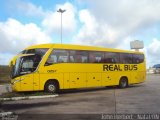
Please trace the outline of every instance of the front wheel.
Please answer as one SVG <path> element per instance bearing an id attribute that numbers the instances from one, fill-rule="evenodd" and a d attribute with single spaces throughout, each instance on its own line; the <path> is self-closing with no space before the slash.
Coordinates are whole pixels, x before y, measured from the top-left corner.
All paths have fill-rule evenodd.
<path id="1" fill-rule="evenodd" d="M 123 76 L 120 80 L 119 85 L 120 88 L 126 88 L 128 85 L 128 79 L 124 77 Z"/>
<path id="2" fill-rule="evenodd" d="M 46 92 L 53 93 L 57 93 L 59 88 L 57 82 L 50 81 L 45 84 L 45 88 L 44 88 Z"/>

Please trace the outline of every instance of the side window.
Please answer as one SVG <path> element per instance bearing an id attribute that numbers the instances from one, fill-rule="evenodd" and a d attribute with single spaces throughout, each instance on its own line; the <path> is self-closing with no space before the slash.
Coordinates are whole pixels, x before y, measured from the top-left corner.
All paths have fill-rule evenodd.
<path id="1" fill-rule="evenodd" d="M 144 55 L 142 54 L 133 54 L 133 63 L 135 64 L 142 63 L 144 60 Z"/>
<path id="2" fill-rule="evenodd" d="M 105 52 L 105 56 L 104 61 L 106 63 L 119 63 L 120 59 L 119 61 L 120 56 L 119 58 L 119 53 Z"/>
<path id="3" fill-rule="evenodd" d="M 88 52 L 86 51 L 76 51 L 72 50 L 74 51 L 70 51 L 70 62 L 75 63 L 87 63 L 88 61 Z"/>
<path id="4" fill-rule="evenodd" d="M 75 59 L 76 55 L 76 51 L 70 51 L 70 58 L 69 56 L 70 60 L 71 63 L 75 63 L 77 61 Z"/>
<path id="5" fill-rule="evenodd" d="M 38 48 L 40 49 L 35 49 L 35 53 L 41 56 L 43 56 L 48 50 L 48 48 Z"/>
<path id="6" fill-rule="evenodd" d="M 43 56 L 48 50 L 48 48 L 37 48 L 35 49 L 24 50 L 23 53 L 24 54 L 37 54 L 41 56 Z"/>
<path id="7" fill-rule="evenodd" d="M 23 74 L 23 72 L 28 72 L 28 71 L 32 72 L 36 70 L 37 66 L 37 64 L 35 60 L 33 60 L 37 57 L 35 56 L 26 56 L 22 57 L 20 66 L 21 70 L 20 68 L 20 73 Z M 36 65 L 35 66 L 35 64 L 36 64 Z"/>
<path id="8" fill-rule="evenodd" d="M 104 56 L 103 52 L 89 52 L 89 63 L 102 63 L 103 61 Z"/>
<path id="9" fill-rule="evenodd" d="M 123 64 L 132 64 L 132 54 L 126 53 L 121 53 L 120 56 L 120 62 Z"/>
<path id="10" fill-rule="evenodd" d="M 66 50 L 53 50 L 48 58 L 46 62 L 46 64 L 60 63 L 64 63 L 69 62 L 69 52 Z"/>
<path id="11" fill-rule="evenodd" d="M 35 49 L 28 49 L 30 50 L 26 50 L 25 53 L 26 54 L 31 54 L 35 53 Z"/>
<path id="12" fill-rule="evenodd" d="M 26 52 L 26 50 L 24 50 L 19 53 L 20 54 L 25 54 Z"/>

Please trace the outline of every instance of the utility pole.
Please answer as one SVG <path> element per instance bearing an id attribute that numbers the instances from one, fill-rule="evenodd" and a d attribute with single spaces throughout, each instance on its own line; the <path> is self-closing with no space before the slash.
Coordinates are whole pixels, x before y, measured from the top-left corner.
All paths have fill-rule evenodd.
<path id="1" fill-rule="evenodd" d="M 62 10 L 60 7 L 59 10 L 56 12 L 59 12 L 61 15 L 61 45 L 62 43 L 62 13 L 63 13 L 67 10 Z"/>

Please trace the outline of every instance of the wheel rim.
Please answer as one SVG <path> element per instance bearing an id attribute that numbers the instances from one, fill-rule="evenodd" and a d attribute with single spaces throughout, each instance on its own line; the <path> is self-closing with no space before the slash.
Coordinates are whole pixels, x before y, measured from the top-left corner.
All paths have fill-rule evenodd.
<path id="1" fill-rule="evenodd" d="M 127 84 L 126 80 L 122 80 L 121 83 L 122 87 L 126 87 L 127 85 Z"/>
<path id="2" fill-rule="evenodd" d="M 54 92 L 56 89 L 54 85 L 50 85 L 49 84 L 48 89 L 50 92 Z"/>

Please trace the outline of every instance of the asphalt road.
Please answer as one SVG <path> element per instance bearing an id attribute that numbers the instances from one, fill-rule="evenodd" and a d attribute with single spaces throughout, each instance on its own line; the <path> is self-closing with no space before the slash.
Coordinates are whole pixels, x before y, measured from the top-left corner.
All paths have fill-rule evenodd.
<path id="1" fill-rule="evenodd" d="M 45 116 L 46 119 L 49 115 L 52 119 L 54 117 L 55 119 L 55 116 L 51 116 L 57 114 L 60 116 L 64 116 L 64 114 L 66 114 L 75 114 L 71 115 L 75 120 L 74 116 L 76 113 L 76 119 L 83 117 L 83 114 L 88 114 L 92 115 L 92 118 L 95 114 L 99 114 L 94 118 L 98 117 L 100 120 L 101 118 L 100 114 L 146 114 L 150 113 L 151 114 L 155 114 L 160 113 L 160 75 L 148 75 L 147 78 L 146 82 L 139 84 L 131 86 L 125 89 L 119 89 L 115 87 L 90 89 L 72 90 L 62 91 L 57 98 L 53 98 L 41 99 L 27 100 L 13 101 L 3 102 L 0 108 L 4 111 L 10 111 L 15 113 L 19 115 L 23 114 L 28 116 L 33 117 L 33 114 L 38 114 L 36 117 L 44 118 L 39 116 L 40 114 Z M 86 119 L 90 119 L 90 117 L 86 115 Z M 69 117 L 71 116 L 66 115 L 65 118 Z"/>

